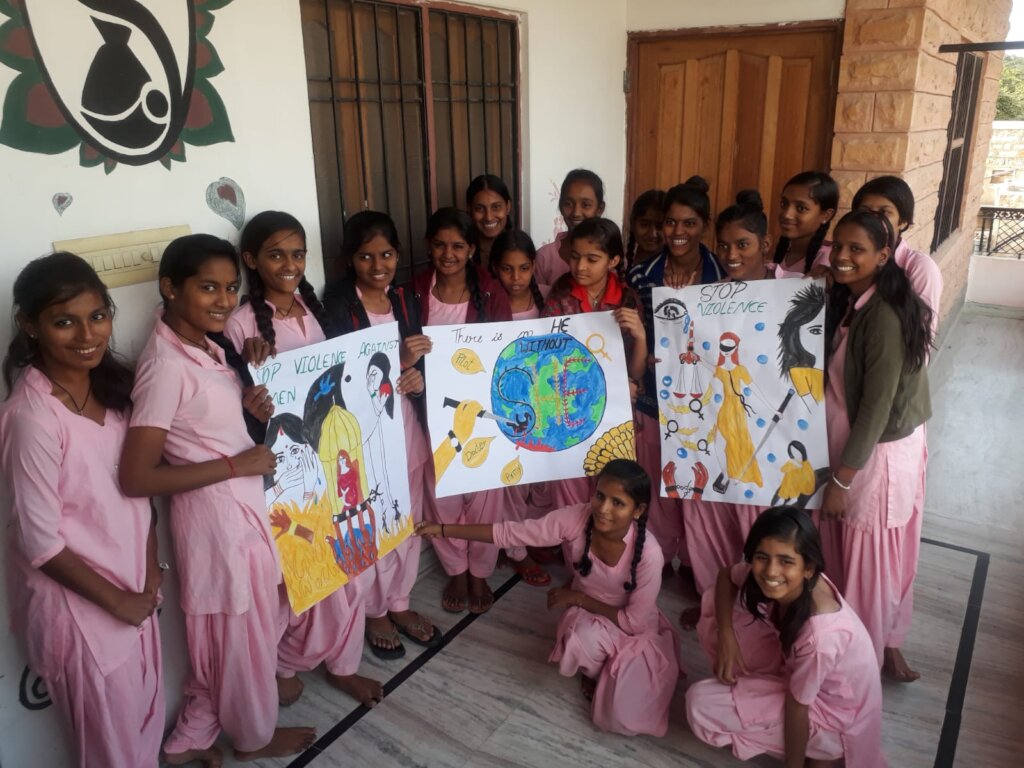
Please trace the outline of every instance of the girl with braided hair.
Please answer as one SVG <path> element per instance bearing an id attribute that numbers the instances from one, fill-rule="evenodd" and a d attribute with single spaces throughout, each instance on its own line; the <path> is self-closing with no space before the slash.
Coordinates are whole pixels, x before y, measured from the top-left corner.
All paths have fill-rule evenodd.
<path id="1" fill-rule="evenodd" d="M 788 180 L 782 191 L 778 219 L 780 237 L 773 257 L 776 277 L 783 278 L 825 274 L 828 270 L 831 245 L 825 239 L 839 203 L 839 185 L 827 173 L 816 171 L 804 171 Z"/>
<path id="2" fill-rule="evenodd" d="M 259 365 L 270 355 L 324 341 L 326 337 L 326 315 L 312 285 L 304 276 L 306 257 L 306 238 L 304 229 L 299 221 L 287 212 L 265 211 L 253 217 L 244 228 L 241 237 L 240 248 L 249 294 L 229 318 L 224 333 L 246 361 Z"/>
<path id="3" fill-rule="evenodd" d="M 467 213 L 447 206 L 438 210 L 429 219 L 425 238 L 431 264 L 414 278 L 412 286 L 421 314 L 422 326 L 508 321 L 513 318 L 506 293 L 489 272 L 473 261 L 477 246 L 477 230 Z M 444 610 L 454 613 L 466 610 L 476 614 L 487 612 L 495 600 L 486 579 L 494 573 L 498 556 L 498 548 L 487 544 L 437 541 L 433 548 L 450 579 L 443 592 L 441 604 Z M 436 487 L 433 462 L 426 463 L 427 504 L 424 510 L 425 518 L 440 523 L 491 523 L 501 521 L 516 501 L 508 489 L 497 489 L 436 499 L 432 491 Z"/>
<path id="4" fill-rule="evenodd" d="M 667 732 L 669 707 L 679 675 L 678 635 L 655 603 L 661 584 L 662 552 L 653 537 L 647 535 L 647 510 L 652 490 L 648 475 L 634 460 L 616 459 L 608 462 L 598 474 L 596 490 L 589 502 L 555 510 L 542 519 L 500 523 L 495 525 L 447 525 L 420 523 L 415 533 L 438 540 L 461 539 L 494 543 L 502 547 L 562 545 L 566 562 L 575 564 L 572 583 L 548 591 L 548 609 L 564 609 L 549 660 L 558 663 L 562 676 L 580 674 L 583 693 L 591 702 L 592 721 L 601 729 L 626 735 L 643 734 L 662 736 Z"/>

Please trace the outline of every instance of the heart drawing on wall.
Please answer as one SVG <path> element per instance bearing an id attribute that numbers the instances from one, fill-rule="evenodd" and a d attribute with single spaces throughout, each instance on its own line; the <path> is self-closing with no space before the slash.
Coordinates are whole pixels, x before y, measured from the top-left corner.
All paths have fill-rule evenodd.
<path id="1" fill-rule="evenodd" d="M 207 204 L 213 212 L 229 221 L 237 230 L 241 230 L 245 220 L 245 200 L 243 191 L 233 179 L 226 177 L 221 177 L 208 185 L 206 189 L 206 200 Z"/>

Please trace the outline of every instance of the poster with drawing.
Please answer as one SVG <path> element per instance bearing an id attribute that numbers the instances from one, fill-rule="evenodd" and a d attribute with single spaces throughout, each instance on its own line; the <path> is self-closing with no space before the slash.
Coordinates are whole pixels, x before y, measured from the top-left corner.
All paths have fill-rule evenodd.
<path id="1" fill-rule="evenodd" d="M 290 604 L 299 615 L 384 557 L 412 533 L 403 419 L 394 384 L 400 371 L 398 324 L 389 323 L 275 356 L 259 368 L 251 367 L 255 382 L 266 385 L 275 403 L 275 412 L 268 424 L 266 444 L 279 458 L 275 475 L 264 479 L 267 512 L 279 552 Z"/>
<path id="2" fill-rule="evenodd" d="M 656 288 L 653 293 L 659 417 L 662 433 L 662 496 L 771 506 L 782 503 L 812 508 L 820 502 L 820 488 L 829 475 L 824 399 L 825 289 L 822 280 L 785 279 L 711 284 L 680 289 Z"/>
<path id="3" fill-rule="evenodd" d="M 610 458 L 635 458 L 633 424 L 622 334 L 610 311 L 562 317 L 498 323 L 434 326 L 425 329 L 433 341 L 433 349 L 426 357 L 428 423 L 439 497 L 528 483 L 595 475 Z"/>

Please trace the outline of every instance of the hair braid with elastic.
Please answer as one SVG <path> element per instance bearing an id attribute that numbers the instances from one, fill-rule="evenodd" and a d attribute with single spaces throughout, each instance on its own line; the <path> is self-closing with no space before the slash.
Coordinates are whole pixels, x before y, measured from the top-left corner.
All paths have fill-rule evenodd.
<path id="1" fill-rule="evenodd" d="M 470 262 L 466 266 L 466 281 L 471 302 L 476 312 L 476 322 L 485 322 L 488 320 L 485 308 L 476 265 Z"/>
<path id="2" fill-rule="evenodd" d="M 299 284 L 298 289 L 300 295 L 303 301 L 324 332 L 325 336 L 328 335 L 329 318 L 323 305 L 317 296 L 313 286 L 304 276 Z"/>
<path id="3" fill-rule="evenodd" d="M 257 270 L 246 267 L 249 290 L 248 298 L 253 310 L 256 325 L 261 337 L 273 348 L 276 344 L 276 334 L 273 324 L 274 310 L 269 307 L 265 299 L 265 289 L 262 279 L 259 275 Z"/>
<path id="4" fill-rule="evenodd" d="M 809 273 L 817 256 L 818 251 L 824 242 L 830 226 L 831 221 L 826 221 L 817 230 L 808 243 L 804 261 L 804 274 Z"/>
<path id="5" fill-rule="evenodd" d="M 574 566 L 581 576 L 586 577 L 590 575 L 592 564 L 592 560 L 590 556 L 590 552 L 594 521 L 591 515 L 587 521 L 585 529 L 585 544 L 580 559 Z"/>
<path id="6" fill-rule="evenodd" d="M 544 303 L 544 298 L 537 282 L 535 276 L 531 276 L 529 287 L 538 312 L 542 310 Z"/>
<path id="7" fill-rule="evenodd" d="M 633 555 L 631 563 L 630 580 L 623 585 L 626 592 L 632 592 L 636 586 L 636 576 L 637 568 L 642 557 L 646 536 L 647 516 L 646 511 L 636 522 L 637 530 Z"/>

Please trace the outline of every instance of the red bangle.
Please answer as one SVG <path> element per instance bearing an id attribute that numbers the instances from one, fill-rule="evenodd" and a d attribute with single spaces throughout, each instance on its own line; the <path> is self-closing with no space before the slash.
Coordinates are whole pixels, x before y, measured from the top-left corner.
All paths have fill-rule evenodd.
<path id="1" fill-rule="evenodd" d="M 234 478 L 237 476 L 236 468 L 230 458 L 226 456 L 222 457 L 226 462 L 228 464 L 230 473 L 229 475 L 229 479 Z"/>

